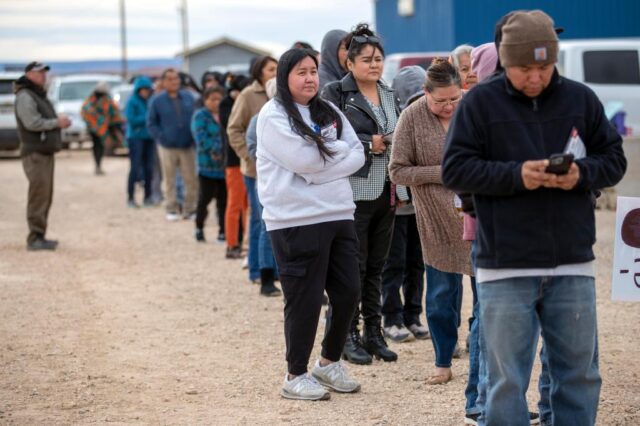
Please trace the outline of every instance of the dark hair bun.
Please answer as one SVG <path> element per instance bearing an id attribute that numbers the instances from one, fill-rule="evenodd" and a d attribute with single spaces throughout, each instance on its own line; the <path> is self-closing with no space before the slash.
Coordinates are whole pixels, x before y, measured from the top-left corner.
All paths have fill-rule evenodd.
<path id="1" fill-rule="evenodd" d="M 369 36 L 374 36 L 374 32 L 370 30 L 369 25 L 365 23 L 359 23 L 351 33 L 354 36 L 360 36 L 364 35 Z"/>

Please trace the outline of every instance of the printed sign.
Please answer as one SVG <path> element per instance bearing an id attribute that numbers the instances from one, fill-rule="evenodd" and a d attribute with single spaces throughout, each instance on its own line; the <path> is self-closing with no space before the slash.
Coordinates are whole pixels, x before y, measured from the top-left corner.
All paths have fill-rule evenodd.
<path id="1" fill-rule="evenodd" d="M 640 301 L 640 197 L 618 197 L 617 208 L 612 287 L 612 299 L 623 301 Z"/>

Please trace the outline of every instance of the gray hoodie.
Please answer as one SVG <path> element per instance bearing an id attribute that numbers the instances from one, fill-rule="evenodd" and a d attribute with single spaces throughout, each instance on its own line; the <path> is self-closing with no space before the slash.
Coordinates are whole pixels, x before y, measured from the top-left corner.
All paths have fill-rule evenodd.
<path id="1" fill-rule="evenodd" d="M 415 65 L 403 67 L 396 76 L 393 81 L 393 86 L 392 86 L 400 100 L 400 107 L 402 111 L 412 102 L 424 94 L 424 85 L 426 78 L 426 72 L 422 67 Z"/>
<path id="2" fill-rule="evenodd" d="M 348 73 L 342 68 L 338 62 L 338 50 L 340 42 L 347 34 L 347 32 L 340 30 L 331 30 L 324 36 L 321 47 L 321 62 L 318 70 L 320 82 L 319 93 L 327 83 L 340 80 Z"/>

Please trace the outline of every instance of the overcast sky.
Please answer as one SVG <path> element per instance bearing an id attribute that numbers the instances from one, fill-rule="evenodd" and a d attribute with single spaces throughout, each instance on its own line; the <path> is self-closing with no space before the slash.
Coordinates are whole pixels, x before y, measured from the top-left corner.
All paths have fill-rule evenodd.
<path id="1" fill-rule="evenodd" d="M 224 35 L 265 48 L 275 54 L 283 53 L 295 40 L 308 41 L 318 50 L 324 33 L 337 27 L 347 30 L 359 22 L 373 22 L 373 0 L 326 0 L 318 1 L 296 0 L 188 0 L 189 34 L 189 46 L 193 47 Z M 0 0 L 0 62 L 33 60 L 46 60 L 118 59 L 120 55 L 119 0 Z M 182 42 L 178 9 L 180 0 L 126 0 L 128 51 L 129 58 L 146 58 L 171 57 L 181 50 Z"/>

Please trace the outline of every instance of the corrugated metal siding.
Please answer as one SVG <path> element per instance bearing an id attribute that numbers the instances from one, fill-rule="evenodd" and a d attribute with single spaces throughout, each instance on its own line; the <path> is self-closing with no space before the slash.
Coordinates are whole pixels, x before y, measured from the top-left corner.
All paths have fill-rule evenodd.
<path id="1" fill-rule="evenodd" d="M 560 39 L 622 37 L 640 37 L 640 0 L 611 0 L 607 2 L 600 0 L 494 0 L 487 1 L 469 0 L 415 0 L 416 14 L 409 18 L 399 17 L 397 11 L 397 0 L 376 0 L 376 22 L 379 32 L 384 36 L 387 53 L 414 51 L 449 50 L 457 45 L 465 43 L 476 45 L 493 40 L 494 28 L 498 19 L 509 11 L 521 9 L 542 9 L 554 18 L 557 26 L 562 26 L 565 30 Z"/>
<path id="2" fill-rule="evenodd" d="M 402 17 L 398 16 L 397 0 L 376 0 L 376 30 L 383 38 L 386 53 L 432 50 L 446 50 L 453 42 L 453 5 L 451 0 L 443 0 L 415 1 L 415 14 L 410 17 Z"/>

